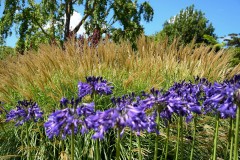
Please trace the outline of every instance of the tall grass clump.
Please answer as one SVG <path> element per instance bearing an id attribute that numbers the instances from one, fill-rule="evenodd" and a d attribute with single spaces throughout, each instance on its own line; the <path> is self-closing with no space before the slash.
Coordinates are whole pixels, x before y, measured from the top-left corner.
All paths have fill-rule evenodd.
<path id="1" fill-rule="evenodd" d="M 197 46 L 193 43 L 186 46 L 179 46 L 177 39 L 170 46 L 166 40 L 158 43 L 144 37 L 140 37 L 137 42 L 137 50 L 132 50 L 131 44 L 123 42 L 117 44 L 106 40 L 100 43 L 95 47 L 89 47 L 87 42 L 83 43 L 68 41 L 63 49 L 56 46 L 41 46 L 38 51 L 30 51 L 24 55 L 10 58 L 4 61 L 0 61 L 0 101 L 6 102 L 5 108 L 8 110 L 12 109 L 16 102 L 24 99 L 33 100 L 40 106 L 44 114 L 44 118 L 47 123 L 39 122 L 33 125 L 31 124 L 25 125 L 25 130 L 20 127 L 15 129 L 11 128 L 12 124 L 3 122 L 6 131 L 0 133 L 1 137 L 9 133 L 16 135 L 16 140 L 11 136 L 3 139 L 10 143 L 1 144 L 1 148 L 9 148 L 12 144 L 14 149 L 0 150 L 0 155 L 22 157 L 27 154 L 28 159 L 39 157 L 39 159 L 57 159 L 61 157 L 89 159 L 110 159 L 114 157 L 118 159 L 130 159 L 134 157 L 141 159 L 184 159 L 188 158 L 193 159 L 200 157 L 207 160 L 212 153 L 212 158 L 231 155 L 238 157 L 234 137 L 238 131 L 234 134 L 234 127 L 227 128 L 228 124 L 235 124 L 235 121 L 221 120 L 216 113 L 217 121 L 212 118 L 216 115 L 208 111 L 205 116 L 198 116 L 199 113 L 194 113 L 191 121 L 184 123 L 190 117 L 177 111 L 167 120 L 159 117 L 165 106 L 165 100 L 160 99 L 156 102 L 149 101 L 150 104 L 156 103 L 155 107 L 145 109 L 149 104 L 136 110 L 128 106 L 127 110 L 118 109 L 125 102 L 130 105 L 142 105 L 145 99 L 134 94 L 141 94 L 144 98 L 144 91 L 148 91 L 152 88 L 162 88 L 163 93 L 177 88 L 177 82 L 184 80 L 194 82 L 194 77 L 205 77 L 211 82 L 225 80 L 240 72 L 240 64 L 232 68 L 229 63 L 232 57 L 231 53 L 224 50 L 216 52 L 209 47 L 203 45 Z M 123 117 L 134 117 L 137 123 L 145 123 L 146 119 L 150 122 L 158 116 L 156 132 L 150 133 L 142 132 L 150 126 L 143 125 L 140 129 L 128 123 L 124 124 L 115 117 L 115 122 L 108 128 L 108 134 L 100 141 L 103 137 L 100 129 L 110 122 L 107 115 L 113 116 L 116 112 Z M 86 76 L 90 87 L 94 88 L 91 81 L 106 82 L 100 78 L 92 78 L 99 75 L 110 81 L 114 89 L 113 96 L 117 97 L 131 93 L 133 95 L 121 97 L 115 101 L 108 96 L 98 95 L 96 91 L 88 91 L 89 86 L 83 82 Z M 99 125 L 87 134 L 76 134 L 78 123 L 82 124 L 83 119 L 90 119 Z M 83 106 L 94 102 L 94 109 L 90 110 L 96 115 L 87 117 L 79 113 L 78 103 L 83 102 Z M 70 120 L 65 122 L 68 129 L 63 128 L 56 131 L 51 128 L 55 121 L 59 123 L 59 116 Z M 231 152 L 235 149 L 233 154 L 227 151 L 225 155 L 217 154 L 217 151 L 225 151 L 227 147 Z M 160 92 L 153 89 L 151 93 L 155 96 L 161 97 Z M 89 93 L 81 97 L 82 92 L 75 92 L 80 88 Z M 56 137 L 60 132 L 64 132 L 63 140 Z M 146 118 L 143 121 L 136 120 L 138 116 Z M 214 147 L 208 142 L 213 140 L 214 136 Z M 62 97 L 73 98 L 66 101 Z M 97 122 L 101 117 L 105 122 Z M 53 151 L 46 157 L 48 150 Z M 48 129 L 44 132 L 43 126 Z M 118 106 L 116 110 L 111 107 Z M 228 144 L 224 143 L 228 138 Z M 129 114 L 129 110 L 134 113 Z"/>
<path id="2" fill-rule="evenodd" d="M 177 39 L 168 47 L 167 41 L 156 43 L 148 39 L 141 37 L 138 41 L 138 51 L 133 51 L 130 44 L 124 42 L 117 44 L 110 41 L 101 42 L 96 48 L 91 48 L 86 43 L 79 45 L 73 41 L 68 41 L 64 50 L 56 46 L 41 46 L 37 52 L 31 51 L 24 55 L 4 61 L 0 61 L 0 97 L 2 101 L 9 102 L 13 102 L 22 98 L 33 99 L 47 108 L 51 108 L 63 95 L 68 96 L 73 94 L 76 87 L 77 82 L 87 76 L 92 75 L 100 75 L 110 80 L 116 85 L 117 92 L 120 95 L 129 91 L 149 90 L 153 86 L 160 86 L 167 89 L 173 82 L 185 79 L 189 80 L 196 76 L 204 77 L 211 81 L 216 80 L 221 80 L 230 77 L 239 72 L 240 65 L 230 69 L 229 62 L 231 58 L 231 54 L 222 49 L 217 53 L 205 46 L 195 47 L 194 43 L 184 46 L 179 47 Z"/>

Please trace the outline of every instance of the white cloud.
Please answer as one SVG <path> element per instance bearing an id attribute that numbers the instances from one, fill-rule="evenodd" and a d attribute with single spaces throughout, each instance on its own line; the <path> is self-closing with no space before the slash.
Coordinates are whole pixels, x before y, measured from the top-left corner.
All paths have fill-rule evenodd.
<path id="1" fill-rule="evenodd" d="M 71 15 L 70 24 L 70 30 L 73 30 L 81 20 L 82 18 L 81 14 L 75 11 L 74 10 L 72 17 Z M 85 33 L 85 29 L 83 25 L 82 25 L 77 33 L 79 35 L 80 34 L 84 34 Z"/>
<path id="2" fill-rule="evenodd" d="M 73 14 L 70 19 L 70 30 L 72 31 L 77 25 L 81 20 L 82 18 L 81 14 L 75 11 L 74 10 Z M 78 35 L 82 34 L 80 35 L 82 35 L 86 32 L 83 24 L 78 31 L 77 34 Z M 50 28 L 50 22 L 49 22 L 43 27 L 46 31 L 46 29 Z M 66 16 L 64 16 L 64 23 L 66 22 L 65 19 L 66 21 Z"/>

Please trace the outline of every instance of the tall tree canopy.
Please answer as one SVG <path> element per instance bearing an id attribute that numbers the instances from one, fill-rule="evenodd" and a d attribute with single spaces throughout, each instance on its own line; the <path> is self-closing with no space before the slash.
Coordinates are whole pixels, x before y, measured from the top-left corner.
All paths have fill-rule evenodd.
<path id="1" fill-rule="evenodd" d="M 4 43 L 5 39 L 12 34 L 13 27 L 16 27 L 17 34 L 19 37 L 16 48 L 22 54 L 26 49 L 33 48 L 37 48 L 40 43 L 61 43 L 69 37 L 76 34 L 82 25 L 85 25 L 86 33 L 90 36 L 96 28 L 99 34 L 107 33 L 111 34 L 112 38 L 117 41 L 122 38 L 132 41 L 143 32 L 143 26 L 139 23 L 142 19 L 148 22 L 152 20 L 154 12 L 152 8 L 148 2 L 138 3 L 137 0 L 131 1 L 133 0 L 34 0 L 13 0 L 15 1 L 5 0 L 3 15 L 0 20 L 0 43 Z M 70 25 L 71 15 L 73 14 L 74 8 L 81 6 L 84 8 L 84 13 L 82 18 L 78 23 L 76 27 L 71 30 Z M 120 27 L 114 27 L 114 23 L 119 23 Z"/>
<path id="2" fill-rule="evenodd" d="M 180 11 L 180 13 L 175 16 L 171 17 L 170 20 L 166 21 L 163 26 L 163 30 L 156 34 L 156 38 L 159 39 L 165 38 L 166 36 L 169 38 L 170 44 L 174 38 L 179 38 L 179 39 L 182 44 L 186 44 L 191 42 L 195 37 L 196 39 L 196 43 L 200 43 L 205 41 L 204 40 L 203 35 L 208 35 L 213 37 L 216 38 L 215 34 L 214 33 L 214 28 L 211 23 L 207 19 L 202 11 L 199 11 L 194 9 L 194 5 L 191 5 L 185 9 Z"/>
<path id="3" fill-rule="evenodd" d="M 240 32 L 239 34 L 235 33 L 231 33 L 230 35 L 229 33 L 227 37 L 223 37 L 225 42 L 227 43 L 225 44 L 229 47 L 236 47 L 240 48 Z"/>
<path id="4" fill-rule="evenodd" d="M 238 33 L 233 33 L 229 34 L 227 35 L 229 36 L 221 37 L 226 44 L 226 46 L 228 49 L 233 51 L 234 55 L 233 60 L 232 58 L 231 64 L 234 66 L 239 64 L 240 62 L 240 33 L 236 34 Z"/>

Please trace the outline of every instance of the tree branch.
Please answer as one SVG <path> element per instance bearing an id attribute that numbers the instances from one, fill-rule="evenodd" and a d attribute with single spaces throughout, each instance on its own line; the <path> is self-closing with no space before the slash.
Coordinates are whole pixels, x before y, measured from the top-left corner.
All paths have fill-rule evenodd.
<path id="1" fill-rule="evenodd" d="M 71 2 L 73 3 L 71 4 L 75 4 L 77 1 L 78 0 L 75 0 Z"/>
<path id="2" fill-rule="evenodd" d="M 94 0 L 92 9 L 89 11 L 88 10 L 88 6 L 89 0 L 87 0 L 85 6 L 85 12 L 86 10 L 85 14 L 81 20 L 71 33 L 76 34 L 84 22 L 88 17 L 90 14 L 91 16 L 91 14 L 94 10 L 96 6 L 97 2 L 96 4 L 96 0 Z"/>
<path id="3" fill-rule="evenodd" d="M 33 23 L 35 23 L 41 30 L 45 35 L 51 39 L 53 37 L 47 33 L 40 24 L 35 17 L 35 12 L 33 16 L 29 15 L 32 17 Z M 34 7 L 32 3 L 30 3 L 30 5 L 34 10 L 35 6 Z"/>
<path id="4" fill-rule="evenodd" d="M 90 14 L 85 14 L 84 16 L 78 24 L 74 29 L 72 32 L 73 34 L 77 33 L 80 28 L 84 22 Z"/>
<path id="5" fill-rule="evenodd" d="M 35 23 L 47 37 L 52 38 L 52 36 L 47 33 L 36 19 L 35 16 L 32 16 L 33 23 Z"/>

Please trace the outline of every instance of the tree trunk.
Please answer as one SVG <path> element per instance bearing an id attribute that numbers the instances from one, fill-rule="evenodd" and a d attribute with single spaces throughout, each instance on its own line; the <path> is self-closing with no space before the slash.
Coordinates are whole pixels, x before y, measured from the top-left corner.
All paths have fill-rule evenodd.
<path id="1" fill-rule="evenodd" d="M 75 35 L 78 31 L 85 21 L 93 12 L 97 4 L 97 1 L 95 0 L 93 0 L 93 4 L 92 7 L 89 8 L 89 4 L 91 0 L 86 0 L 85 7 L 85 13 L 82 19 L 81 20 L 73 30 L 72 32 L 71 30 L 71 34 Z"/>
<path id="2" fill-rule="evenodd" d="M 54 16 L 55 12 L 54 14 L 55 6 L 53 9 L 52 7 L 50 14 L 52 15 L 51 24 L 51 35 L 50 44 L 55 44 L 55 26 L 54 26 L 56 22 L 55 15 Z M 56 0 L 53 0 L 53 3 L 57 3 Z"/>
<path id="3" fill-rule="evenodd" d="M 66 5 L 65 6 L 66 20 L 64 34 L 64 40 L 66 41 L 70 36 L 70 22 L 72 7 L 73 7 L 72 4 L 72 0 L 65 0 Z"/>

